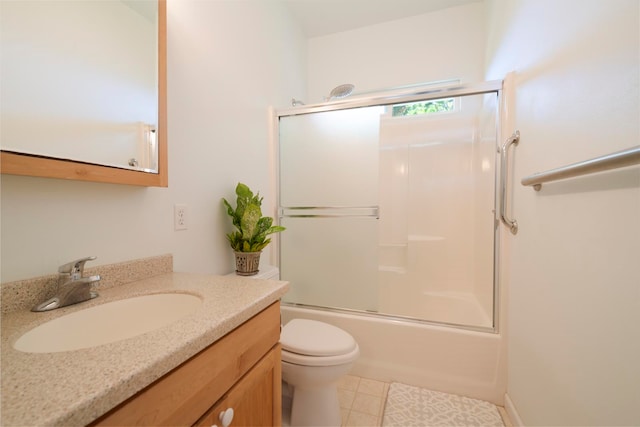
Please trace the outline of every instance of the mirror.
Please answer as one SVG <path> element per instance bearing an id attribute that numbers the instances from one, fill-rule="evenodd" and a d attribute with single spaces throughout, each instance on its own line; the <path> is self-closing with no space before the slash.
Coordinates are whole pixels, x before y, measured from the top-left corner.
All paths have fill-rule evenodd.
<path id="1" fill-rule="evenodd" d="M 149 186 L 167 187 L 166 86 L 166 1 L 127 0 L 103 2 L 73 0 L 50 2 L 23 1 L 17 2 L 2 2 L 2 78 L 1 170 L 2 174 L 10 174 Z"/>

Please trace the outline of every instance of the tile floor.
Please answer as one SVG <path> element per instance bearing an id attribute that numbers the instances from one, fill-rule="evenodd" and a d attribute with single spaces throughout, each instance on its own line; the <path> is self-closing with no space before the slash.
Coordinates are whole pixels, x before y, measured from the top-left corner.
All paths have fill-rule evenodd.
<path id="1" fill-rule="evenodd" d="M 342 426 L 347 427 L 365 427 L 381 426 L 385 403 L 390 383 L 348 375 L 341 379 L 338 385 L 338 392 L 342 416 Z M 504 408 L 498 407 L 499 412 L 506 427 L 513 427 Z"/>
<path id="2" fill-rule="evenodd" d="M 383 413 L 387 394 L 389 389 L 389 383 L 348 375 L 341 379 L 338 385 L 338 394 L 341 408 L 342 418 L 342 425 L 351 427 L 362 426 L 381 426 Z"/>

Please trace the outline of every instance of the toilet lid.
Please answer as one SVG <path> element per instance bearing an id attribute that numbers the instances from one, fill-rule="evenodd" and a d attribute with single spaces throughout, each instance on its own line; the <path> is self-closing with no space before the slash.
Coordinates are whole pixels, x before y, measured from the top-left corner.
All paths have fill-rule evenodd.
<path id="1" fill-rule="evenodd" d="M 356 347 L 356 343 L 352 336 L 343 330 L 323 322 L 305 319 L 293 319 L 284 326 L 281 332 L 281 337 L 280 342 L 284 350 L 295 353 L 311 356 L 333 356 L 345 354 L 353 351 Z"/>

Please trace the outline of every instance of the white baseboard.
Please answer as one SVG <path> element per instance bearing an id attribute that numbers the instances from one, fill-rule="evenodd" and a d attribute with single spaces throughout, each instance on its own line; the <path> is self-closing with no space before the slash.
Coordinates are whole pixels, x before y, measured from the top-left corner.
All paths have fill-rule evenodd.
<path id="1" fill-rule="evenodd" d="M 521 419 L 513 403 L 508 394 L 505 393 L 505 409 L 510 419 L 510 420 L 514 427 L 524 427 L 524 424 Z"/>

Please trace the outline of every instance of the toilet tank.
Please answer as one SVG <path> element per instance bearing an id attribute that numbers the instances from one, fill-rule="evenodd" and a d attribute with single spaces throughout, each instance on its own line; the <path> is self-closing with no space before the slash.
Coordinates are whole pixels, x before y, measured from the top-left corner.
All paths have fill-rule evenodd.
<path id="1" fill-rule="evenodd" d="M 279 271 L 278 267 L 270 265 L 260 265 L 259 271 L 256 275 L 248 276 L 241 276 L 241 277 L 258 279 L 275 280 L 279 280 Z M 236 275 L 236 273 L 234 272 L 228 275 Z"/>

